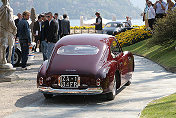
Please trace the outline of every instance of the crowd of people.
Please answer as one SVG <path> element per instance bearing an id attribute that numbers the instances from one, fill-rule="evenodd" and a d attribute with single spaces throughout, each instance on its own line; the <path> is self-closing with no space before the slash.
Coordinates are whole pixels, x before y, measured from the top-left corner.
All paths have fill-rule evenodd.
<path id="1" fill-rule="evenodd" d="M 37 52 L 37 48 L 39 47 L 39 51 L 42 52 L 44 61 L 49 59 L 52 53 L 52 49 L 54 48 L 56 42 L 63 37 L 70 34 L 70 22 L 68 19 L 68 18 L 67 14 L 64 14 L 59 20 L 59 16 L 58 13 L 55 13 L 54 16 L 51 12 L 45 13 L 43 13 L 39 15 L 37 21 L 35 21 L 33 26 L 32 29 L 27 21 L 30 17 L 30 12 L 26 11 L 22 13 L 24 14 L 17 13 L 18 18 L 16 19 L 15 20 L 15 24 L 17 28 L 16 40 L 18 38 L 20 43 L 22 55 L 22 68 L 24 68 L 26 70 L 28 58 L 29 51 L 29 47 L 31 44 L 31 30 L 34 38 L 34 41 L 36 44 L 35 48 L 32 50 L 35 52 Z M 95 25 L 95 29 L 98 34 L 102 34 L 102 17 L 101 17 L 99 12 L 96 12 L 95 14 L 97 18 L 96 19 L 95 23 L 91 24 L 94 25 Z M 126 21 L 129 27 L 132 25 L 131 22 L 130 18 L 128 16 L 126 17 L 127 21 Z"/>
<path id="2" fill-rule="evenodd" d="M 176 6 L 176 0 L 173 1 L 175 1 L 175 5 L 172 1 L 173 0 L 167 0 L 167 3 L 162 0 L 157 1 L 153 4 L 151 1 L 147 0 L 146 1 L 146 6 L 144 10 L 143 18 L 145 22 L 145 26 L 148 27 L 150 27 L 153 31 L 153 26 L 156 20 L 156 19 L 165 17 L 169 11 L 174 10 L 174 9 Z"/>
<path id="3" fill-rule="evenodd" d="M 18 18 L 16 19 L 15 20 L 15 24 L 17 28 L 16 40 L 18 39 L 20 43 L 21 49 L 22 65 L 21 65 L 24 70 L 28 69 L 27 68 L 27 64 L 29 51 L 29 46 L 30 46 L 32 41 L 31 38 L 31 30 L 34 38 L 34 41 L 36 44 L 33 50 L 35 52 L 37 52 L 37 47 L 39 47 L 39 51 L 43 53 L 43 59 L 44 61 L 49 59 L 52 53 L 52 49 L 53 49 L 56 42 L 63 37 L 70 34 L 70 22 L 68 19 L 68 18 L 67 14 L 63 14 L 63 15 L 59 20 L 59 16 L 58 13 L 55 13 L 54 16 L 51 12 L 45 13 L 43 13 L 39 15 L 37 21 L 35 21 L 33 27 L 31 28 L 27 20 L 29 20 L 31 15 L 30 12 L 26 11 L 22 13 L 23 14 L 19 13 L 17 14 Z M 94 23 L 96 31 L 101 34 L 102 32 L 102 17 L 101 17 L 99 12 L 96 12 L 95 15 L 97 16 L 96 21 L 96 23 Z M 13 54 L 14 52 L 14 47 L 13 49 Z M 12 61 L 14 60 L 13 58 Z"/>
<path id="4" fill-rule="evenodd" d="M 70 22 L 67 18 L 67 14 L 65 14 L 63 15 L 63 19 L 59 19 L 58 17 L 58 13 L 55 13 L 53 17 L 53 14 L 50 12 L 47 13 L 39 14 L 38 19 L 34 24 L 33 27 L 33 34 L 35 38 L 36 47 L 34 49 L 35 52 L 39 43 L 39 48 L 40 50 L 43 54 L 43 59 L 44 61 L 50 58 L 52 51 L 56 42 L 61 38 L 65 36 L 70 34 Z M 30 17 L 30 12 L 26 11 L 21 15 L 22 14 L 18 13 L 18 17 L 15 21 L 15 22 L 17 29 L 17 33 L 16 38 L 18 38 L 20 43 L 22 55 L 22 68 L 26 70 L 27 68 L 27 63 L 29 51 L 29 47 L 31 44 L 31 40 L 29 23 L 27 21 Z"/>

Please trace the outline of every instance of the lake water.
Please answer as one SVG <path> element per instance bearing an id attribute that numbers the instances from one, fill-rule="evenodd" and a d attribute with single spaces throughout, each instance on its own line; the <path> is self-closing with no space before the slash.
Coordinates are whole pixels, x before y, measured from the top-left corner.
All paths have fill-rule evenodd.
<path id="1" fill-rule="evenodd" d="M 142 19 L 132 19 L 131 22 L 132 20 L 132 25 L 139 25 L 140 26 L 145 24 Z M 78 19 L 70 19 L 70 22 L 71 26 L 80 26 L 80 20 Z M 118 20 L 116 21 L 122 22 L 126 21 L 124 20 L 126 19 L 122 20 Z M 107 21 L 111 21 L 113 20 L 109 20 Z M 92 23 L 93 23 L 93 22 L 92 21 Z"/>

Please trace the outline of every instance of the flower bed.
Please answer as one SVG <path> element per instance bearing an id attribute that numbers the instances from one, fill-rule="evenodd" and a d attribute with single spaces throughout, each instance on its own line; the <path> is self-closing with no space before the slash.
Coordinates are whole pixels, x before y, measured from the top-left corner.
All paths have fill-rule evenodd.
<path id="1" fill-rule="evenodd" d="M 70 29 L 95 29 L 95 26 L 76 26 L 72 27 L 71 25 Z"/>
<path id="2" fill-rule="evenodd" d="M 135 27 L 135 28 L 131 30 L 127 30 L 126 32 L 123 32 L 117 35 L 116 34 L 116 38 L 119 42 L 122 47 L 128 46 L 136 43 L 143 40 L 150 38 L 152 35 L 151 31 L 146 30 L 145 26 L 132 26 Z"/>

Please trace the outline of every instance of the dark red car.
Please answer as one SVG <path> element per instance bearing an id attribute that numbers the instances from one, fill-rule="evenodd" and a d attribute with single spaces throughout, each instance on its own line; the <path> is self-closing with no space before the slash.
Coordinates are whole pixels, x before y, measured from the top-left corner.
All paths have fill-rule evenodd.
<path id="1" fill-rule="evenodd" d="M 47 61 L 44 62 L 39 70 L 37 78 L 37 85 L 40 91 L 44 94 L 45 98 L 49 98 L 56 94 L 57 95 L 86 95 L 107 94 L 107 99 L 111 100 L 114 99 L 116 94 L 116 90 L 125 85 L 129 85 L 132 77 L 132 73 L 134 70 L 134 59 L 133 54 L 127 51 L 123 52 L 119 44 L 116 40 L 115 37 L 101 34 L 82 34 L 78 35 L 72 35 L 63 37 L 62 39 L 58 41 L 53 50 L 51 58 Z"/>

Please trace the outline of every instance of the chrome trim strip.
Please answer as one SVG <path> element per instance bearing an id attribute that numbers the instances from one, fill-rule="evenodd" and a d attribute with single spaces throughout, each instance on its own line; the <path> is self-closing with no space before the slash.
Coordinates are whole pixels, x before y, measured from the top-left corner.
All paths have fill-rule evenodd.
<path id="1" fill-rule="evenodd" d="M 101 87 L 89 88 L 83 90 L 73 89 L 54 89 L 50 87 L 45 87 L 39 86 L 39 91 L 43 93 L 54 94 L 71 94 L 75 95 L 73 94 L 78 95 L 76 94 L 81 95 L 94 95 L 103 93 L 103 89 Z"/>

